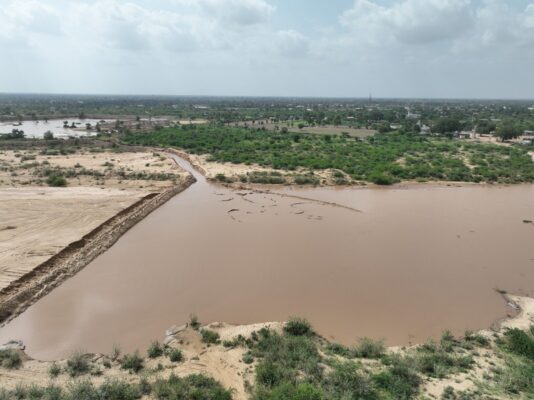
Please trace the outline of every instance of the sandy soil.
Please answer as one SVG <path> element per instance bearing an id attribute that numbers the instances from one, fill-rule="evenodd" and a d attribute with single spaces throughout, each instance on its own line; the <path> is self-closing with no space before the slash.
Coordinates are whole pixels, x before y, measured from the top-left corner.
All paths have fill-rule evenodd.
<path id="1" fill-rule="evenodd" d="M 114 188 L 80 187 L 70 188 L 34 188 L 0 188 L 0 290 L 7 286 L 14 280 L 19 278 L 72 242 L 90 231 L 118 212 L 134 203 L 147 193 L 140 190 L 121 190 Z"/>
<path id="2" fill-rule="evenodd" d="M 375 130 L 359 128 L 354 128 L 346 126 L 336 126 L 332 125 L 318 126 L 310 126 L 299 129 L 297 123 L 292 126 L 286 122 L 273 123 L 269 121 L 264 120 L 262 121 L 255 121 L 254 124 L 250 121 L 241 122 L 237 125 L 259 128 L 263 127 L 269 130 L 275 130 L 277 126 L 280 129 L 287 128 L 289 132 L 296 133 L 307 133 L 325 135 L 339 135 L 347 133 L 352 137 L 358 137 L 362 138 L 378 133 Z"/>
<path id="3" fill-rule="evenodd" d="M 254 382 L 254 364 L 246 364 L 241 360 L 246 351 L 244 347 L 226 348 L 221 345 L 207 345 L 201 341 L 200 332 L 186 326 L 169 328 L 165 341 L 169 346 L 181 349 L 184 356 L 184 361 L 180 363 L 174 363 L 164 356 L 153 359 L 145 358 L 145 371 L 142 375 L 146 376 L 152 381 L 158 378 L 166 378 L 172 373 L 179 376 L 185 376 L 197 373 L 205 374 L 214 378 L 219 381 L 227 388 L 234 388 L 234 400 L 244 400 L 248 398 L 245 389 L 245 382 Z M 25 360 L 22 368 L 13 370 L 0 369 L 0 386 L 7 389 L 14 389 L 20 381 L 28 385 L 33 384 L 44 386 L 51 381 L 49 369 L 53 362 L 46 362 L 31 359 L 25 356 Z M 276 322 L 239 326 L 222 323 L 212 323 L 204 327 L 220 334 L 221 341 L 230 340 L 240 335 L 247 337 L 263 328 L 268 328 L 280 333 L 284 324 Z M 91 376 L 91 380 L 97 385 L 110 378 L 118 378 L 132 382 L 137 382 L 139 377 L 121 369 L 117 361 L 112 361 L 110 356 L 104 355 L 87 355 L 87 358 L 93 361 L 97 369 L 103 372 L 101 376 Z M 71 380 L 65 372 L 52 381 L 57 385 L 64 386 Z M 103 367 L 104 360 L 111 360 L 112 368 Z M 66 359 L 55 362 L 63 369 L 66 365 Z M 157 370 L 158 363 L 162 365 L 163 369 Z"/>
<path id="4" fill-rule="evenodd" d="M 304 175 L 309 172 L 304 169 L 298 169 L 295 171 L 276 170 L 271 168 L 266 168 L 256 164 L 249 165 L 208 161 L 209 155 L 195 155 L 179 151 L 177 154 L 189 160 L 207 179 L 214 180 L 217 175 L 221 174 L 230 179 L 240 186 L 240 177 L 248 174 L 259 173 L 276 173 L 285 178 L 288 184 L 291 184 L 296 175 Z M 314 171 L 314 175 L 319 181 L 319 186 L 331 186 L 335 185 L 332 169 L 322 170 Z"/>
<path id="5" fill-rule="evenodd" d="M 47 169 L 60 168 L 68 180 L 68 186 L 96 186 L 122 188 L 128 189 L 133 188 L 154 191 L 172 184 L 172 175 L 167 179 L 150 179 L 149 175 L 165 174 L 174 175 L 178 178 L 185 176 L 184 172 L 169 158 L 162 153 L 154 152 L 128 152 L 124 153 L 102 152 L 94 153 L 83 149 L 74 154 L 62 155 L 44 155 L 32 150 L 15 151 L 11 150 L 0 151 L 0 187 L 41 186 L 46 184 L 46 178 L 42 173 Z M 100 176 L 82 173 L 84 169 L 90 171 L 94 171 L 104 175 Z M 132 178 L 133 174 L 140 174 L 138 179 Z M 126 179 L 119 174 L 123 174 L 130 177 Z M 69 172 L 76 177 L 69 178 Z"/>

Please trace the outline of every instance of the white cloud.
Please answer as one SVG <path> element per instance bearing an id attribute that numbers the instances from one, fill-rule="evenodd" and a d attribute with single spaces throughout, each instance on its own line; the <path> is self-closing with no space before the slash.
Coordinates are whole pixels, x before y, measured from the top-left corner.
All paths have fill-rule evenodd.
<path id="1" fill-rule="evenodd" d="M 58 14 L 54 8 L 35 0 L 15 0 L 0 8 L 0 40 L 3 40 L 4 44 L 11 42 L 18 45 L 27 45 L 30 38 L 30 33 L 37 34 L 44 34 L 53 35 L 61 33 Z"/>
<path id="2" fill-rule="evenodd" d="M 381 6 L 370 0 L 356 0 L 352 8 L 344 13 L 340 19 L 341 23 L 363 35 L 370 36 L 373 41 L 380 41 L 393 39 L 403 43 L 412 44 L 426 44 L 454 38 L 460 36 L 470 28 L 472 21 L 470 5 L 470 0 L 404 0 L 389 7 Z"/>
<path id="3" fill-rule="evenodd" d="M 267 23 L 276 9 L 274 7 L 263 0 L 195 0 L 194 2 L 204 11 L 213 18 L 217 19 L 225 23 L 228 23 L 245 26 Z"/>
<path id="4" fill-rule="evenodd" d="M 310 48 L 310 40 L 305 36 L 299 32 L 295 30 L 285 30 L 276 32 L 276 39 L 275 43 L 276 47 L 276 52 L 283 56 L 292 58 L 303 57 L 309 54 Z"/>

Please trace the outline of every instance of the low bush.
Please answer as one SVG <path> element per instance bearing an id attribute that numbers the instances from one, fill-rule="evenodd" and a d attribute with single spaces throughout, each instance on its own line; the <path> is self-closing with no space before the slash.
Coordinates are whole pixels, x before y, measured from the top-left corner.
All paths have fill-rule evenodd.
<path id="1" fill-rule="evenodd" d="M 0 351 L 0 366 L 7 369 L 17 369 L 21 367 L 22 363 L 22 359 L 20 351 L 13 349 L 4 350 Z"/>
<path id="2" fill-rule="evenodd" d="M 218 382 L 212 378 L 199 374 L 195 374 L 182 378 L 172 375 L 167 379 L 161 379 L 155 382 L 153 386 L 153 392 L 156 399 L 164 399 L 216 400 L 232 400 L 232 392 L 226 389 Z"/>
<path id="3" fill-rule="evenodd" d="M 141 358 L 139 354 L 137 351 L 133 353 L 125 355 L 121 360 L 121 368 L 128 370 L 131 372 L 137 373 L 143 369 L 144 367 L 144 361 L 142 357 Z"/>
<path id="4" fill-rule="evenodd" d="M 90 363 L 86 355 L 81 352 L 74 352 L 67 361 L 67 365 L 66 369 L 70 376 L 73 377 L 89 373 L 91 368 Z"/>
<path id="5" fill-rule="evenodd" d="M 54 362 L 50 367 L 49 370 L 49 374 L 51 378 L 56 378 L 61 373 L 61 369 L 59 365 L 58 364 Z"/>
<path id="6" fill-rule="evenodd" d="M 67 181 L 64 176 L 56 175 L 52 175 L 47 178 L 47 184 L 52 187 L 63 187 L 67 186 Z"/>
<path id="7" fill-rule="evenodd" d="M 385 360 L 388 367 L 373 377 L 373 379 L 378 387 L 386 391 L 391 394 L 391 398 L 398 400 L 406 400 L 414 398 L 418 393 L 422 380 L 415 369 L 411 359 L 397 355 L 394 355 Z"/>
<path id="8" fill-rule="evenodd" d="M 505 332 L 503 339 L 503 347 L 508 351 L 514 354 L 525 357 L 534 362 L 534 337 L 533 335 L 519 329 L 515 328 L 509 330 Z"/>
<path id="9" fill-rule="evenodd" d="M 180 362 L 184 360 L 183 354 L 181 350 L 176 348 L 173 348 L 169 351 L 168 356 L 171 362 Z"/>
<path id="10" fill-rule="evenodd" d="M 150 345 L 147 351 L 147 354 L 149 358 L 156 358 L 162 356 L 164 353 L 164 346 L 157 341 L 153 341 Z"/>
<path id="11" fill-rule="evenodd" d="M 191 314 L 190 316 L 190 320 L 189 325 L 190 325 L 192 329 L 197 330 L 199 329 L 200 325 L 199 319 L 198 318 L 195 314 Z"/>
<path id="12" fill-rule="evenodd" d="M 207 329 L 202 329 L 200 332 L 202 342 L 208 344 L 218 344 L 220 340 L 220 337 L 218 333 Z"/>
<path id="13" fill-rule="evenodd" d="M 284 332 L 290 335 L 297 336 L 311 335 L 313 332 L 310 323 L 305 319 L 293 317 L 284 325 Z"/>
<path id="14" fill-rule="evenodd" d="M 374 382 L 365 371 L 363 371 L 359 364 L 350 361 L 334 363 L 333 370 L 325 379 L 324 387 L 328 394 L 328 399 L 351 400 L 378 400 L 379 396 Z"/>
<path id="15" fill-rule="evenodd" d="M 128 382 L 116 379 L 112 379 L 106 381 L 99 387 L 98 392 L 99 399 L 112 400 L 133 400 L 137 399 L 141 397 L 141 393 L 139 387 L 136 385 L 129 384 Z"/>
<path id="16" fill-rule="evenodd" d="M 375 340 L 365 337 L 360 339 L 352 351 L 355 357 L 373 359 L 377 359 L 383 356 L 386 349 L 383 340 Z"/>

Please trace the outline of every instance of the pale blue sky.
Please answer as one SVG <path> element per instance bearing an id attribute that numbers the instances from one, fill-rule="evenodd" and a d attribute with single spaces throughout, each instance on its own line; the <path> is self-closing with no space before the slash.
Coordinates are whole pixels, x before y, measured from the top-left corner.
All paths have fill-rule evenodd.
<path id="1" fill-rule="evenodd" d="M 378 97 L 534 98 L 534 80 L 531 73 L 534 62 L 534 0 L 182 0 L 0 0 L 0 92 L 110 93 L 137 94 L 364 97 L 370 92 Z"/>

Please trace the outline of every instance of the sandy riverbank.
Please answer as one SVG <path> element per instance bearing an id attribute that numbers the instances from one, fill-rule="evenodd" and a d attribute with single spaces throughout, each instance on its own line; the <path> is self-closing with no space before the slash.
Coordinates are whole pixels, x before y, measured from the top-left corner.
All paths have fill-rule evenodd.
<path id="1" fill-rule="evenodd" d="M 202 342 L 200 332 L 187 325 L 170 327 L 160 339 L 171 348 L 179 348 L 184 356 L 182 363 L 171 362 L 167 357 L 145 358 L 144 373 L 137 375 L 120 368 L 119 362 L 112 357 L 110 348 L 110 355 L 96 354 L 85 355 L 94 369 L 100 373 L 87 376 L 96 386 L 110 379 L 121 379 L 131 383 L 138 383 L 142 377 L 152 382 L 160 378 L 166 378 L 173 374 L 181 377 L 197 373 L 208 375 L 219 381 L 226 387 L 234 390 L 234 400 L 248 400 L 246 386 L 254 382 L 255 362 L 248 364 L 243 362 L 243 357 L 248 350 L 245 346 L 227 347 L 223 346 L 224 341 L 231 341 L 240 335 L 248 339 L 263 327 L 281 334 L 283 323 L 278 322 L 237 326 L 224 323 L 210 323 L 203 328 L 219 333 L 221 343 L 213 345 L 207 345 Z M 473 350 L 474 366 L 469 372 L 453 375 L 444 379 L 426 378 L 422 386 L 421 394 L 439 399 L 446 387 L 451 387 L 458 391 L 466 391 L 473 390 L 483 381 L 490 370 L 499 367 L 503 362 L 494 345 Z M 22 368 L 10 370 L 0 367 L 0 382 L 5 389 L 13 389 L 22 382 L 26 385 L 34 384 L 44 386 L 50 383 L 64 387 L 72 380 L 65 372 L 55 378 L 51 378 L 49 372 L 53 364 L 66 370 L 67 360 L 49 361 L 38 361 L 24 355 Z M 519 309 L 519 313 L 513 317 L 502 321 L 492 329 L 483 330 L 478 333 L 493 343 L 496 336 L 511 328 L 528 329 L 534 322 L 534 298 L 507 295 L 505 299 Z M 409 348 L 388 348 L 387 353 L 404 353 L 415 350 L 417 346 Z M 372 362 L 365 362 L 367 368 L 380 368 L 379 364 Z"/>

